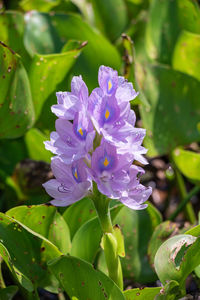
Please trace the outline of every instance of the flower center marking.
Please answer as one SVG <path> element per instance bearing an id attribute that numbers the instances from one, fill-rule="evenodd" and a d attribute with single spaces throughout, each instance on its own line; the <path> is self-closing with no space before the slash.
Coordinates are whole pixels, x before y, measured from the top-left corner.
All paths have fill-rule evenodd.
<path id="1" fill-rule="evenodd" d="M 77 167 L 73 167 L 75 168 L 72 168 L 72 174 L 74 178 L 76 181 L 76 182 L 80 183 L 81 181 L 78 170 L 77 171 Z"/>
<path id="2" fill-rule="evenodd" d="M 103 163 L 105 167 L 107 167 L 109 163 L 108 159 L 107 158 L 106 156 L 104 162 L 105 163 Z"/>
<path id="3" fill-rule="evenodd" d="M 83 132 L 81 126 L 80 129 L 78 131 L 81 135 L 82 136 L 83 136 Z"/>
<path id="4" fill-rule="evenodd" d="M 108 108 L 105 113 L 105 118 L 108 119 L 110 114 L 110 111 L 109 113 Z"/>
<path id="5" fill-rule="evenodd" d="M 110 79 L 108 82 L 108 93 L 112 88 L 112 83 Z"/>
<path id="6" fill-rule="evenodd" d="M 78 178 L 77 169 L 76 171 L 75 169 L 74 175 L 77 180 Z"/>

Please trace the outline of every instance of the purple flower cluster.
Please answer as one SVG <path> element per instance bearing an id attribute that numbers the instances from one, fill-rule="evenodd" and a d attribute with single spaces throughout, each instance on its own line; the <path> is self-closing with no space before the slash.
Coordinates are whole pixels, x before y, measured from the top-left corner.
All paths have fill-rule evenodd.
<path id="1" fill-rule="evenodd" d="M 144 173 L 143 168 L 133 165 L 134 159 L 143 164 L 147 163 L 146 159 L 142 156 L 148 151 L 141 145 L 145 134 L 145 130 L 134 126 L 136 119 L 134 111 L 130 108 L 130 100 L 134 99 L 138 94 L 133 88 L 132 83 L 127 82 L 124 78 L 118 75 L 117 71 L 102 65 L 99 69 L 98 79 L 99 87 L 94 89 L 89 97 L 87 86 L 80 75 L 73 77 L 71 84 L 71 92 L 57 92 L 57 104 L 52 106 L 52 111 L 58 118 L 56 121 L 56 131 L 51 133 L 50 141 L 45 142 L 45 147 L 56 155 L 52 160 L 51 166 L 55 179 L 50 180 L 43 185 L 49 195 L 55 199 L 50 202 L 57 206 L 66 206 L 75 202 L 92 193 L 92 181 L 95 181 L 100 192 L 110 198 L 119 200 L 127 206 L 133 209 L 142 209 L 147 206 L 144 202 L 148 199 L 152 191 L 150 187 L 146 187 L 140 184 L 139 179 L 139 175 Z"/>

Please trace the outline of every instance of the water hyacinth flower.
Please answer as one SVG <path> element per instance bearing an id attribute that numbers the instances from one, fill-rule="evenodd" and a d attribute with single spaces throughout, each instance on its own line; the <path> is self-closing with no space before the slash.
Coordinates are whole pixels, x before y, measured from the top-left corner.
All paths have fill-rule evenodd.
<path id="1" fill-rule="evenodd" d="M 146 187 L 139 183 L 139 175 L 144 173 L 143 169 L 133 164 L 135 160 L 143 164 L 148 163 L 143 156 L 147 151 L 142 145 L 146 130 L 135 127 L 136 116 L 133 110 L 131 110 L 130 101 L 134 99 L 138 94 L 134 89 L 132 83 L 127 82 L 124 78 L 118 75 L 117 71 L 105 66 L 100 66 L 98 75 L 99 87 L 95 88 L 89 96 L 88 89 L 81 76 L 74 76 L 71 85 L 71 92 L 57 92 L 57 98 L 58 104 L 52 106 L 52 111 L 58 118 L 56 121 L 56 131 L 52 132 L 50 137 L 50 141 L 45 142 L 46 148 L 56 155 L 52 160 L 51 165 L 55 178 L 47 182 L 43 185 L 49 195 L 55 199 L 50 202 L 57 206 L 66 206 L 79 200 L 86 196 L 93 194 L 92 181 L 96 183 L 99 191 L 110 199 L 116 199 L 120 201 L 125 205 L 133 209 L 142 209 L 147 206 L 143 203 L 148 199 L 152 192 L 150 187 Z"/>

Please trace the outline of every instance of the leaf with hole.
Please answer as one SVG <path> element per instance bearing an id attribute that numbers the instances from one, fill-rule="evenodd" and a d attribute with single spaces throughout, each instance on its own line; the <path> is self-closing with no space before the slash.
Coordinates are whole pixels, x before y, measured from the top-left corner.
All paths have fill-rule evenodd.
<path id="1" fill-rule="evenodd" d="M 200 257 L 199 253 L 200 245 L 200 237 L 197 238 L 191 235 L 183 234 L 172 237 L 164 242 L 160 247 L 156 253 L 154 263 L 157 274 L 163 285 L 170 280 L 174 280 L 178 282 L 181 286 L 185 284 L 185 280 L 190 273 L 200 264 Z"/>

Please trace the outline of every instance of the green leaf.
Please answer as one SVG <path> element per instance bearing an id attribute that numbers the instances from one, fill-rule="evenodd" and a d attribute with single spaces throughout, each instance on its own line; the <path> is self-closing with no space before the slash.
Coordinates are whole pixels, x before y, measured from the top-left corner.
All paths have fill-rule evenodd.
<path id="1" fill-rule="evenodd" d="M 25 65 L 26 68 L 30 62 L 30 57 L 25 49 L 23 41 L 24 29 L 24 18 L 22 13 L 18 11 L 5 11 L 4 13 L 0 14 L 0 29 L 1 27 L 0 36 L 0 41 L 4 42 L 7 45 L 20 55 L 22 60 Z"/>
<path id="2" fill-rule="evenodd" d="M 139 80 L 140 87 L 148 101 L 150 105 L 149 107 L 143 105 L 140 110 L 143 123 L 143 125 L 147 130 L 147 135 L 145 141 L 145 146 L 149 149 L 148 154 L 150 156 L 160 155 L 168 153 L 178 145 L 183 145 L 200 140 L 200 133 L 197 128 L 200 118 L 200 104 L 198 96 L 200 92 L 200 83 L 195 79 L 187 75 L 160 65 L 144 66 L 145 76 Z"/>
<path id="3" fill-rule="evenodd" d="M 36 232 L 46 238 L 50 241 L 55 245 L 56 245 L 61 252 L 66 253 L 70 252 L 71 247 L 70 234 L 68 226 L 61 215 L 57 211 L 56 207 L 52 206 L 42 205 L 33 206 L 23 206 L 15 207 L 6 212 L 6 215 L 12 217 L 26 226 L 35 232 Z"/>
<path id="4" fill-rule="evenodd" d="M 128 22 L 127 11 L 125 3 L 123 0 L 92 0 L 91 3 L 92 3 L 93 9 L 95 16 L 95 25 L 113 41 L 113 40 L 117 39 L 124 30 Z"/>
<path id="5" fill-rule="evenodd" d="M 22 135 L 32 126 L 34 119 L 34 113 L 28 77 L 26 72 L 21 62 L 19 57 L 9 48 L 4 43 L 0 42 L 0 62 L 1 66 L 0 71 L 0 76 L 3 81 L 0 87 L 0 124 L 1 122 L 0 131 L 0 138 L 14 138 L 18 137 Z"/>
<path id="6" fill-rule="evenodd" d="M 177 148 L 172 152 L 172 156 L 175 163 L 178 168 L 184 176 L 193 181 L 200 183 L 200 171 L 199 173 L 200 167 L 200 154 L 191 151 L 180 149 L 182 148 Z"/>
<path id="7" fill-rule="evenodd" d="M 51 94 L 52 93 L 57 91 L 57 85 L 62 82 L 68 72 L 72 66 L 80 52 L 80 48 L 75 50 L 73 50 L 59 54 L 45 55 L 35 55 L 29 70 L 29 76 L 34 106 L 35 106 L 36 118 L 38 118 L 44 103 Z M 56 102 L 56 95 L 55 97 L 55 104 Z"/>
<path id="8" fill-rule="evenodd" d="M 114 46 L 99 33 L 82 20 L 80 16 L 73 14 L 64 14 L 58 13 L 51 15 L 38 13 L 37 12 L 26 13 L 27 24 L 24 38 L 26 47 L 29 52 L 33 54 L 33 53 L 37 52 L 41 54 L 45 54 L 55 52 L 59 52 L 65 43 L 70 40 L 88 41 L 88 45 L 78 59 L 72 73 L 77 75 L 81 74 L 89 87 L 89 89 L 93 88 L 97 86 L 97 73 L 100 65 L 108 65 L 119 70 L 121 64 L 121 60 L 118 52 Z M 41 30 L 41 28 L 45 28 L 45 30 Z"/>
<path id="9" fill-rule="evenodd" d="M 172 234 L 178 233 L 178 229 L 177 224 L 169 221 L 165 221 L 157 226 L 155 229 L 151 238 L 148 245 L 148 253 L 149 261 L 152 266 L 154 265 L 154 259 L 157 251 L 164 241 L 168 239 Z"/>
<path id="10" fill-rule="evenodd" d="M 74 257 L 70 256 L 63 256 L 53 261 L 49 262 L 49 267 L 58 279 L 64 289 L 71 298 L 76 297 L 80 300 L 89 300 L 87 299 L 103 300 L 107 299 L 112 300 L 121 300 L 125 299 L 122 293 L 113 281 L 100 271 L 96 271 L 91 264 L 89 264 L 84 261 Z"/>
<path id="11" fill-rule="evenodd" d="M 196 237 L 200 236 L 200 225 L 196 225 L 198 226 L 195 226 L 186 231 L 184 234 L 188 234 Z"/>
<path id="12" fill-rule="evenodd" d="M 159 278 L 163 284 L 170 280 L 175 280 L 182 286 L 186 282 L 184 282 L 187 277 L 200 263 L 200 257 L 199 253 L 200 245 L 200 237 L 197 238 L 191 235 L 184 234 L 178 235 L 171 238 L 166 241 L 161 245 L 156 254 L 154 262 L 155 267 L 157 274 Z"/>
<path id="13" fill-rule="evenodd" d="M 102 231 L 97 217 L 94 217 L 96 218 L 90 220 L 82 225 L 76 233 L 72 241 L 72 245 L 71 254 L 74 256 L 78 257 L 87 261 L 93 263 L 97 253 L 100 247 L 100 243 L 102 235 Z M 84 244 L 84 247 L 81 246 Z"/>
<path id="14" fill-rule="evenodd" d="M 196 33 L 200 33 L 200 10 L 198 5 L 195 1 L 189 0 L 173 0 L 169 1 L 155 0 L 151 1 L 149 16 L 147 25 L 146 36 L 146 49 L 148 54 L 151 59 L 156 60 L 163 63 L 171 64 L 171 61 L 175 43 L 181 31 L 185 30 Z"/>
<path id="15" fill-rule="evenodd" d="M 48 139 L 41 131 L 36 128 L 31 128 L 26 134 L 24 138 L 28 154 L 29 158 L 36 160 L 41 160 L 50 163 L 52 155 L 49 151 L 46 150 L 43 142 L 47 140 Z"/>
<path id="16" fill-rule="evenodd" d="M 15 277 L 24 288 L 31 292 L 36 286 L 42 287 L 53 292 L 56 292 L 58 288 L 58 283 L 55 277 L 47 271 L 47 267 L 46 264 L 49 260 L 60 256 L 61 253 L 56 246 L 49 241 L 43 237 L 17 221 L 2 213 L 0 213 L 0 254 L 8 266 Z"/>
<path id="17" fill-rule="evenodd" d="M 4 171 L 7 175 L 11 175 L 12 174 L 15 167 L 18 162 L 26 158 L 27 158 L 27 154 L 25 145 L 22 138 L 20 139 L 16 139 L 10 140 L 4 139 L 0 140 L 0 165 L 1 165 L 0 169 Z M 15 153 L 15 155 L 12 154 Z"/>
<path id="18" fill-rule="evenodd" d="M 0 289 L 0 300 L 12 300 L 16 293 L 17 293 L 18 289 L 18 287 L 16 286 L 9 286 L 3 289 Z"/>
<path id="19" fill-rule="evenodd" d="M 149 204 L 148 208 L 140 211 L 136 211 L 124 206 L 116 217 L 115 222 L 120 225 L 124 236 L 125 248 L 126 257 L 121 260 L 124 277 L 133 279 L 138 282 L 144 283 L 151 282 L 156 279 L 156 275 L 151 268 L 148 261 L 147 252 L 148 243 L 155 228 L 161 221 L 161 216 L 159 212 L 150 204 Z"/>
<path id="20" fill-rule="evenodd" d="M 21 8 L 25 11 L 35 10 L 43 12 L 47 12 L 54 8 L 55 7 L 60 3 L 60 0 L 47 0 L 49 1 L 41 0 L 33 0 L 35 1 L 29 0 L 21 0 L 19 4 Z"/>
<path id="21" fill-rule="evenodd" d="M 68 225 L 70 230 L 71 238 L 73 238 L 77 230 L 85 223 L 91 219 L 95 216 L 96 216 L 96 212 L 93 204 L 91 200 L 92 199 L 86 198 L 83 199 L 73 204 L 68 208 L 65 211 L 63 215 L 63 217 Z"/>
<path id="22" fill-rule="evenodd" d="M 161 289 L 159 294 L 157 296 L 156 294 L 155 300 L 171 300 L 180 299 L 181 297 L 181 295 L 178 282 L 171 280 Z"/>
<path id="23" fill-rule="evenodd" d="M 137 288 L 125 291 L 124 290 L 125 299 L 127 300 L 131 300 L 135 299 L 144 300 L 148 299 L 149 300 L 154 300 L 156 295 L 160 292 L 161 288 L 160 287 L 150 288 L 146 287 L 144 288 Z"/>
<path id="24" fill-rule="evenodd" d="M 172 65 L 174 69 L 185 73 L 194 77 L 199 80 L 200 80 L 200 35 L 185 31 L 182 31 L 176 43 L 173 55 L 172 61 Z"/>

